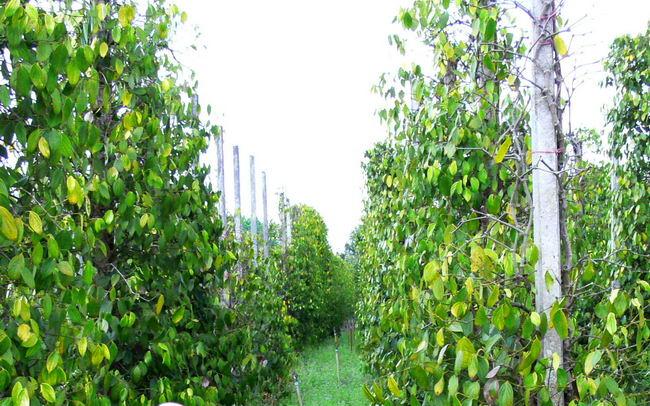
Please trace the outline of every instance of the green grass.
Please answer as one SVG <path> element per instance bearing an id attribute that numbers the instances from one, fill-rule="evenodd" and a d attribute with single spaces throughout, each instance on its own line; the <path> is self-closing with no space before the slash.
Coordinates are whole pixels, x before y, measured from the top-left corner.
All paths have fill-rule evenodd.
<path id="1" fill-rule="evenodd" d="M 305 349 L 301 355 L 296 368 L 300 383 L 304 406 L 347 406 L 368 405 L 368 401 L 363 394 L 362 389 L 363 385 L 366 381 L 362 369 L 362 364 L 356 352 L 351 351 L 348 342 L 347 334 L 345 334 L 339 348 L 341 384 L 338 383 L 337 376 L 334 339 L 329 339 L 316 346 Z M 295 391 L 295 387 L 292 387 L 292 395 L 282 400 L 280 404 L 284 406 L 294 406 L 299 404 Z"/>

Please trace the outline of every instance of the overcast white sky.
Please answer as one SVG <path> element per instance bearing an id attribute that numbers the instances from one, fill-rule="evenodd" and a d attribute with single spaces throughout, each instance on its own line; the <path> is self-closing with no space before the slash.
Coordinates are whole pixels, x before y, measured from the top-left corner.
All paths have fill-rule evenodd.
<path id="1" fill-rule="evenodd" d="M 212 104 L 213 118 L 225 127 L 226 157 L 226 198 L 229 211 L 233 209 L 232 145 L 240 145 L 243 213 L 250 214 L 249 155 L 255 155 L 257 171 L 267 171 L 271 213 L 277 218 L 277 192 L 284 189 L 293 203 L 305 203 L 317 209 L 324 217 L 329 229 L 330 243 L 335 251 L 341 251 L 361 216 L 364 181 L 361 165 L 365 151 L 386 134 L 374 113 L 381 103 L 369 90 L 383 72 L 394 71 L 406 61 L 387 42 L 388 34 L 402 32 L 392 21 L 400 7 L 410 4 L 410 0 L 247 0 L 188 0 L 178 3 L 189 15 L 188 28 L 176 43 L 183 44 L 192 36 L 191 26 L 196 26 L 201 36 L 195 43 L 202 46 L 197 51 L 181 50 L 180 59 L 198 75 L 201 104 Z M 619 34 L 642 32 L 650 16 L 650 2 L 646 0 L 570 0 L 564 10 L 564 16 L 571 21 L 582 19 L 574 29 L 570 50 L 582 61 L 596 61 L 607 54 L 608 43 Z M 612 96 L 597 87 L 602 75 L 598 64 L 578 75 L 584 81 L 574 98 L 572 117 L 574 124 L 597 127 L 602 124 L 602 106 Z M 214 148 L 206 159 L 215 168 Z M 260 184 L 258 180 L 258 217 L 261 213 Z M 569 60 L 564 71 L 569 71 L 572 64 Z"/>

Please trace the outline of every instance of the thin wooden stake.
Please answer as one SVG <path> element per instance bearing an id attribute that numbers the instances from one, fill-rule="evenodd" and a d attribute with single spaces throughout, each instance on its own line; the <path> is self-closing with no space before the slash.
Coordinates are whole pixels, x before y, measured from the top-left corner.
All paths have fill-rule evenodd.
<path id="1" fill-rule="evenodd" d="M 302 396 L 299 379 L 298 378 L 297 374 L 294 372 L 293 374 L 294 384 L 298 401 L 300 406 L 304 406 Z"/>
<path id="2" fill-rule="evenodd" d="M 340 367 L 339 344 L 339 339 L 335 330 L 334 334 L 335 344 L 335 353 L 336 361 L 337 377 L 338 383 L 340 386 L 341 382 Z"/>

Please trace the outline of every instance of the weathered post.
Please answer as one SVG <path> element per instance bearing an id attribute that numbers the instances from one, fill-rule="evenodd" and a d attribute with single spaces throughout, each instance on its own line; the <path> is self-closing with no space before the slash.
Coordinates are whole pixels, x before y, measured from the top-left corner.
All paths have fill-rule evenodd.
<path id="1" fill-rule="evenodd" d="M 263 254 L 264 258 L 269 258 L 269 235 L 268 212 L 267 191 L 266 172 L 262 171 L 262 189 L 263 211 Z"/>
<path id="2" fill-rule="evenodd" d="M 250 228 L 253 245 L 253 262 L 256 266 L 257 263 L 258 249 L 257 221 L 256 208 L 256 196 L 255 161 L 254 156 L 250 155 L 250 176 L 251 198 L 251 228 Z"/>
<path id="3" fill-rule="evenodd" d="M 292 239 L 292 220 L 291 216 L 292 214 L 290 202 L 288 198 L 286 198 L 286 210 L 285 214 L 286 218 L 286 224 L 287 248 L 291 245 Z"/>
<path id="4" fill-rule="evenodd" d="M 554 87 L 556 78 L 553 39 L 557 11 L 553 0 L 533 0 L 532 14 L 533 20 L 533 105 L 532 124 L 533 184 L 534 241 L 539 250 L 539 257 L 536 270 L 536 308 L 539 313 L 546 312 L 550 320 L 550 310 L 555 302 L 562 298 L 561 284 L 562 279 L 561 260 L 560 221 L 558 166 L 558 144 L 556 130 L 559 123 L 557 117 L 559 100 L 555 99 Z M 555 354 L 563 361 L 563 342 L 556 329 L 549 329 L 542 339 L 542 357 L 550 358 Z M 549 368 L 547 381 L 554 406 L 564 406 L 564 395 L 557 387 L 557 375 L 554 369 Z M 547 286 L 547 273 L 551 277 Z"/>
<path id="5" fill-rule="evenodd" d="M 283 248 L 286 252 L 288 246 L 287 243 L 287 236 L 286 229 L 287 231 L 286 218 L 285 197 L 284 192 L 281 192 L 279 196 L 279 206 L 280 228 L 280 233 L 281 243 Z"/>
<path id="6" fill-rule="evenodd" d="M 303 406 L 303 402 L 301 390 L 300 386 L 300 382 L 298 376 L 295 372 L 293 372 L 293 376 L 294 384 L 298 401 L 299 402 L 299 406 Z"/>
<path id="7" fill-rule="evenodd" d="M 240 177 L 239 154 L 239 147 L 234 145 L 233 150 L 234 178 L 235 198 L 235 211 L 234 215 L 235 231 L 235 238 L 236 242 L 241 243 L 242 241 L 241 214 L 241 206 L 240 183 Z"/>
<path id="8" fill-rule="evenodd" d="M 340 367 L 340 362 L 339 347 L 340 341 L 338 336 L 336 332 L 336 330 L 334 330 L 335 351 L 336 362 L 337 380 L 339 385 L 341 384 Z"/>
<path id="9" fill-rule="evenodd" d="M 217 149 L 218 171 L 217 178 L 218 186 L 218 190 L 220 193 L 219 210 L 222 222 L 225 228 L 227 222 L 227 218 L 225 196 L 225 177 L 224 154 L 224 143 L 223 136 L 224 138 L 223 131 L 217 139 Z"/>

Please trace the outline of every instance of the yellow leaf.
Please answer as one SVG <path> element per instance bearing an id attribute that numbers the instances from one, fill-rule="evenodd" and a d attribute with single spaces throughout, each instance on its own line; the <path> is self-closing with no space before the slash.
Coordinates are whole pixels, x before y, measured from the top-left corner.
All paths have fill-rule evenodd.
<path id="1" fill-rule="evenodd" d="M 92 350 L 92 354 L 91 361 L 93 365 L 97 365 L 101 363 L 104 358 L 104 352 L 101 346 L 99 345 Z"/>
<path id="2" fill-rule="evenodd" d="M 139 223 L 141 228 L 145 228 L 146 224 L 147 226 L 148 219 L 148 215 L 149 214 L 145 213 L 141 216 Z"/>
<path id="3" fill-rule="evenodd" d="M 107 14 L 106 11 L 106 5 L 103 3 L 99 3 L 96 7 L 97 11 L 97 15 L 99 20 L 102 21 L 104 20 Z"/>
<path id="4" fill-rule="evenodd" d="M 561 56 L 566 56 L 568 53 L 568 48 L 566 44 L 560 35 L 555 35 L 554 37 L 554 41 L 556 52 Z"/>
<path id="5" fill-rule="evenodd" d="M 554 371 L 557 371 L 560 365 L 560 362 L 561 360 L 558 353 L 554 352 L 552 356 L 552 364 Z"/>
<path id="6" fill-rule="evenodd" d="M 484 252 L 483 248 L 477 245 L 472 245 L 471 250 L 471 271 L 475 273 L 482 270 L 486 261 L 486 256 Z"/>
<path id="7" fill-rule="evenodd" d="M 508 150 L 512 144 L 512 138 L 508 136 L 500 146 L 494 158 L 496 163 L 501 163 L 503 160 L 508 151 Z"/>
<path id="8" fill-rule="evenodd" d="M 40 390 L 41 394 L 46 401 L 50 403 L 54 403 L 56 401 L 56 397 L 55 392 L 51 385 L 47 383 L 41 383 L 40 386 Z"/>
<path id="9" fill-rule="evenodd" d="M 36 213 L 30 210 L 29 215 L 29 224 L 33 231 L 37 234 L 42 234 L 43 229 L 42 228 L 42 222 L 40 216 Z"/>
<path id="10" fill-rule="evenodd" d="M 100 45 L 99 49 L 99 53 L 102 58 L 106 56 L 109 50 L 108 45 L 106 42 L 102 42 Z"/>
<path id="11" fill-rule="evenodd" d="M 159 297 L 155 307 L 155 311 L 158 316 L 162 310 L 165 300 L 164 294 L 163 296 L 162 293 Z"/>
<path id="12" fill-rule="evenodd" d="M 79 185 L 77 181 L 74 177 L 70 176 L 68 176 L 66 184 L 67 185 L 68 193 L 68 199 L 69 203 L 74 204 L 75 204 L 79 203 L 79 196 L 81 194 L 78 193 Z"/>
<path id="13" fill-rule="evenodd" d="M 9 210 L 4 207 L 0 206 L 0 217 L 2 221 L 1 230 L 3 235 L 8 239 L 14 241 L 18 238 L 18 228 L 15 219 Z"/>
<path id="14" fill-rule="evenodd" d="M 444 389 L 444 377 L 445 376 L 441 377 L 435 385 L 434 387 L 434 391 L 436 395 L 441 395 Z"/>
<path id="15" fill-rule="evenodd" d="M 78 349 L 80 354 L 82 357 L 85 355 L 87 348 L 87 343 L 88 345 L 87 339 L 86 337 L 82 337 L 77 344 Z"/>
<path id="16" fill-rule="evenodd" d="M 102 352 L 103 350 L 103 355 L 105 359 L 110 360 L 111 354 L 110 355 L 110 350 L 106 344 L 101 344 Z"/>
<path id="17" fill-rule="evenodd" d="M 124 27 L 128 27 L 135 16 L 135 10 L 133 6 L 127 5 L 120 7 L 118 14 L 118 19 L 120 24 Z"/>
<path id="18" fill-rule="evenodd" d="M 425 281 L 425 282 L 430 283 L 433 281 L 438 274 L 440 269 L 440 265 L 437 260 L 433 260 L 431 261 L 425 265 L 423 277 Z"/>
<path id="19" fill-rule="evenodd" d="M 445 343 L 445 339 L 444 332 L 443 328 L 441 328 L 437 331 L 436 336 L 436 342 L 438 346 L 442 347 Z"/>
<path id="20" fill-rule="evenodd" d="M 131 103 L 132 95 L 130 92 L 126 91 L 122 94 L 122 96 L 121 98 L 123 105 L 128 107 L 130 104 Z"/>
<path id="21" fill-rule="evenodd" d="M 467 292 L 468 295 L 471 296 L 473 292 L 473 279 L 470 277 L 468 277 L 465 282 L 465 285 Z"/>
<path id="22" fill-rule="evenodd" d="M 530 317 L 531 321 L 536 327 L 539 327 L 541 323 L 541 318 L 540 314 L 534 311 L 530 313 Z"/>
<path id="23" fill-rule="evenodd" d="M 58 352 L 53 352 L 48 357 L 46 363 L 46 368 L 48 372 L 52 372 L 58 365 L 61 360 L 61 358 Z"/>
<path id="24" fill-rule="evenodd" d="M 171 88 L 171 81 L 168 79 L 164 79 L 161 83 L 161 87 L 164 93 L 170 90 Z"/>
<path id="25" fill-rule="evenodd" d="M 400 397 L 402 396 L 402 392 L 399 388 L 397 382 L 393 376 L 389 376 L 387 384 L 389 389 L 395 396 Z"/>
<path id="26" fill-rule="evenodd" d="M 43 137 L 41 137 L 38 142 L 38 146 L 39 150 L 41 153 L 45 158 L 49 158 L 50 156 L 50 150 L 48 141 Z"/>
<path id="27" fill-rule="evenodd" d="M 17 330 L 17 334 L 21 341 L 25 342 L 29 340 L 32 336 L 33 334 L 29 325 L 25 324 L 21 324 L 18 328 Z"/>
<path id="28" fill-rule="evenodd" d="M 70 277 L 74 276 L 74 272 L 72 267 L 69 262 L 65 261 L 63 261 L 58 264 L 58 267 L 59 271 L 65 275 L 70 276 Z"/>

